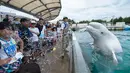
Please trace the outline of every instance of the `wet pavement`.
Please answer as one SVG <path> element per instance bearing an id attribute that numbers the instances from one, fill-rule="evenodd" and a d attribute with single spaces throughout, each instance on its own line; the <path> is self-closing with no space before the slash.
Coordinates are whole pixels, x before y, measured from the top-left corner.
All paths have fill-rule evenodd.
<path id="1" fill-rule="evenodd" d="M 61 58 L 62 52 L 63 48 L 62 50 L 62 45 L 61 41 L 58 41 L 55 47 L 56 49 L 54 51 L 47 53 L 44 57 L 40 57 L 38 61 L 37 62 L 39 65 L 41 69 L 41 73 L 70 73 L 69 70 L 70 72 L 70 67 L 69 62 L 70 62 L 68 54 L 65 54 L 64 59 Z M 68 49 L 71 49 L 69 46 Z"/>

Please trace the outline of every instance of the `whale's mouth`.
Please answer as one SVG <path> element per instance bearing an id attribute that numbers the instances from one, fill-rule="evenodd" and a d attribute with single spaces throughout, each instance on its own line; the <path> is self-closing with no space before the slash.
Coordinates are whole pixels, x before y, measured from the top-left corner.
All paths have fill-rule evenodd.
<path id="1" fill-rule="evenodd" d="M 89 33 L 93 39 L 97 39 L 99 31 L 100 30 L 93 28 L 95 27 L 89 26 L 87 26 L 86 29 Z"/>

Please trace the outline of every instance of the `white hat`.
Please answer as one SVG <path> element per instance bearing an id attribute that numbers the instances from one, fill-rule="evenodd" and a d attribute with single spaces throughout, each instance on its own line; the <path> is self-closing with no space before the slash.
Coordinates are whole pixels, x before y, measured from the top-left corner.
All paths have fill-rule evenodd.
<path id="1" fill-rule="evenodd" d="M 31 23 L 36 23 L 36 21 L 32 20 Z"/>

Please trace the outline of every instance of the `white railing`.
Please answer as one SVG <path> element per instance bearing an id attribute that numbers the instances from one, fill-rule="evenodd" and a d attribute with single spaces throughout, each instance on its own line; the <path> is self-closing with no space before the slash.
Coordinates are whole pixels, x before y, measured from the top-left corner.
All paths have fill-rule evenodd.
<path id="1" fill-rule="evenodd" d="M 84 59 L 82 52 L 82 51 L 78 42 L 74 33 L 72 35 L 73 51 L 73 57 L 74 61 L 73 59 L 74 63 L 73 62 L 74 66 L 73 65 L 74 69 L 74 73 L 91 73 L 89 68 L 87 64 Z"/>

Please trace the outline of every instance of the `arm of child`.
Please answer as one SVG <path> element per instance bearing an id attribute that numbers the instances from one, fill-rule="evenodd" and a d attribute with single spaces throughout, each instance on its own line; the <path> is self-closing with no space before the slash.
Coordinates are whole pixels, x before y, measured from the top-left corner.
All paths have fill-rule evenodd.
<path id="1" fill-rule="evenodd" d="M 8 63 L 11 61 L 11 58 L 6 58 L 8 59 L 2 59 L 4 60 L 0 59 L 0 66 Z"/>
<path id="2" fill-rule="evenodd" d="M 20 52 L 23 52 L 24 42 L 23 41 L 19 36 L 17 32 L 16 31 L 16 35 L 15 35 L 19 41 L 20 45 L 19 50 L 20 48 Z"/>
<path id="3" fill-rule="evenodd" d="M 24 43 L 22 39 L 20 38 L 19 37 L 20 41 L 20 51 L 23 52 L 24 47 Z"/>

